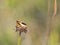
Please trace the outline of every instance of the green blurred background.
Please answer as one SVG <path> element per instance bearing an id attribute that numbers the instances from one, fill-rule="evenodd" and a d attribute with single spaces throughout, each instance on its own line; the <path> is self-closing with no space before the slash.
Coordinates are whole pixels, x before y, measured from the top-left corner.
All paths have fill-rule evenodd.
<path id="1" fill-rule="evenodd" d="M 48 0 L 0 0 L 0 45 L 17 45 L 17 35 L 18 35 L 15 31 L 16 20 L 18 20 L 18 19 L 23 21 L 23 22 L 27 23 L 28 27 L 29 31 L 30 30 L 28 35 L 30 35 L 31 39 L 30 43 L 31 42 L 33 42 L 29 45 L 42 45 L 43 42 L 44 44 L 44 39 L 45 35 L 44 35 L 46 31 L 46 25 L 48 17 L 47 12 L 48 14 Z M 59 42 L 60 44 L 60 19 L 59 21 L 60 17 L 60 0 L 57 0 L 57 14 L 55 19 L 53 23 L 53 28 L 50 34 L 48 41 L 48 45 L 60 45 Z M 53 6 L 54 0 L 49 0 L 51 1 L 50 3 L 51 5 L 50 10 L 50 14 L 52 17 L 53 13 Z M 29 38 L 28 36 L 27 38 Z"/>

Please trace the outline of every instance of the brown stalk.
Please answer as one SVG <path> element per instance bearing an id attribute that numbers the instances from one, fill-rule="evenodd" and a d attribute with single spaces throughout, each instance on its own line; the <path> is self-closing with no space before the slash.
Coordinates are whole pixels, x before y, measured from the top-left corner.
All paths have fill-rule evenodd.
<path id="1" fill-rule="evenodd" d="M 57 4 L 56 0 L 54 0 L 54 12 L 52 18 L 50 15 L 50 8 L 51 4 L 50 6 L 50 0 L 48 0 L 48 16 L 47 25 L 47 29 L 45 35 L 44 45 L 48 45 L 48 40 L 53 27 L 52 26 L 53 23 L 57 12 Z"/>

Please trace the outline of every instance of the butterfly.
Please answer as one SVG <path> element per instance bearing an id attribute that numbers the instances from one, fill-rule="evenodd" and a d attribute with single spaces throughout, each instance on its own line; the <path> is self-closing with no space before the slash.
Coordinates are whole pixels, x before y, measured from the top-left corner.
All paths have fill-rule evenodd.
<path id="1" fill-rule="evenodd" d="M 21 35 L 22 32 L 26 33 L 27 31 L 27 24 L 21 21 L 17 20 L 16 23 L 16 32 L 19 31 L 19 35 Z"/>

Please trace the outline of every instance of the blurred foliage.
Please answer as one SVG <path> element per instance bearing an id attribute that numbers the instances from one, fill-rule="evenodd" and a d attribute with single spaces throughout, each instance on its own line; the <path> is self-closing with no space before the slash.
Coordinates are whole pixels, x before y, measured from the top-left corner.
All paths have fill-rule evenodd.
<path id="1" fill-rule="evenodd" d="M 28 28 L 30 31 L 28 35 L 31 35 L 32 43 L 32 45 L 41 45 L 42 41 L 43 38 L 46 31 L 46 25 L 48 17 L 47 19 L 48 15 L 47 14 L 48 10 L 47 12 L 48 8 L 47 10 L 48 6 L 48 0 L 0 0 L 0 45 L 17 45 L 17 33 L 15 31 L 15 21 L 19 19 L 20 20 L 21 20 L 26 23 L 27 23 L 28 27 Z M 57 15 L 55 21 L 54 23 L 53 21 L 53 28 L 50 35 L 48 43 L 50 43 L 47 45 L 59 45 L 58 41 L 60 40 L 59 38 L 60 36 L 60 19 L 59 21 L 60 17 L 60 12 L 59 14 L 60 10 L 60 7 L 59 9 L 60 6 L 59 7 L 60 2 L 60 0 L 57 0 L 57 9 L 58 7 L 57 11 Z M 53 13 L 53 2 L 55 1 L 51 0 L 50 4 L 51 2 L 50 12 L 51 17 Z"/>

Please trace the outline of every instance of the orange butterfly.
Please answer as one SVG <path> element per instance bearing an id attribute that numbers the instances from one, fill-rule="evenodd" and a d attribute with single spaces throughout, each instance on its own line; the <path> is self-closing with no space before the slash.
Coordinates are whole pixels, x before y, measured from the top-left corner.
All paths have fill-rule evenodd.
<path id="1" fill-rule="evenodd" d="M 27 27 L 26 23 L 22 22 L 18 20 L 16 22 L 16 32 L 19 31 L 20 36 L 22 31 L 23 32 L 26 33 L 27 31 Z"/>

